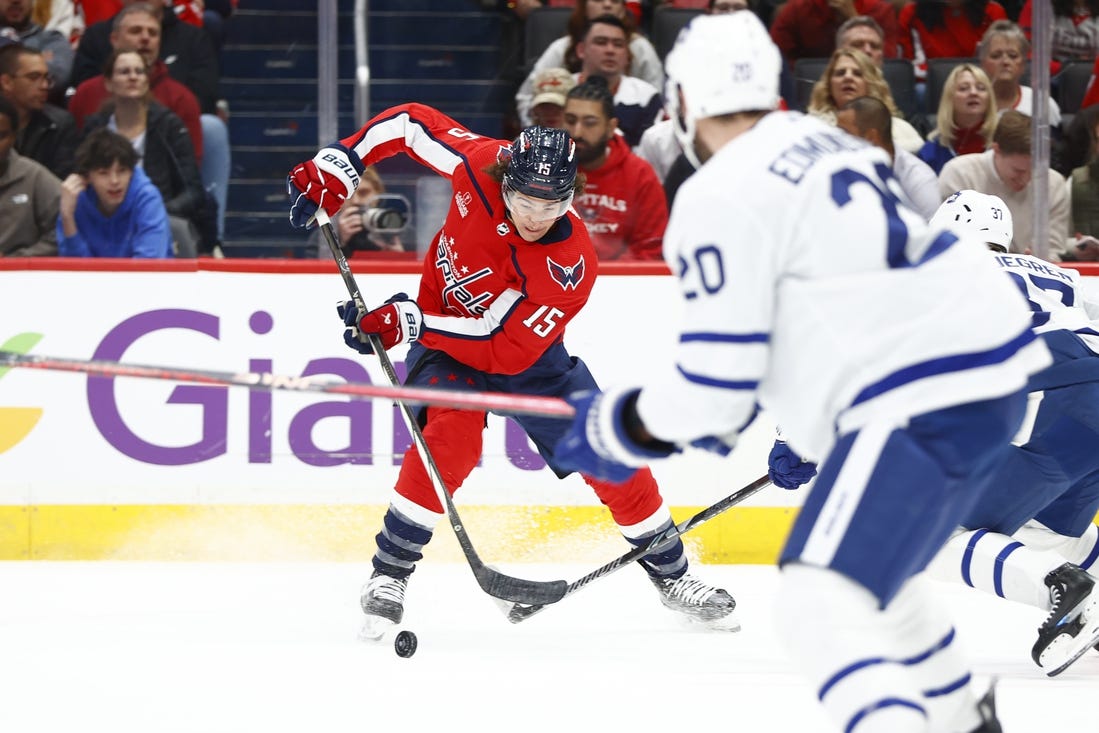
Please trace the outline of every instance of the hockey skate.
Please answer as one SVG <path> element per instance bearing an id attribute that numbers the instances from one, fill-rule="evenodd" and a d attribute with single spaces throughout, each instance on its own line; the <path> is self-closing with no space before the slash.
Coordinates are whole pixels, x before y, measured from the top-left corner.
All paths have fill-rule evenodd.
<path id="1" fill-rule="evenodd" d="M 996 715 L 995 702 L 995 690 L 996 680 L 993 679 L 986 694 L 977 701 L 977 707 L 982 719 L 982 725 L 970 733 L 1002 733 L 1002 727 Z"/>
<path id="2" fill-rule="evenodd" d="M 740 624 L 734 613 L 736 602 L 728 592 L 704 582 L 688 573 L 676 579 L 649 576 L 658 591 L 664 606 L 680 614 L 689 621 L 711 629 L 727 631 L 740 631 Z"/>
<path id="3" fill-rule="evenodd" d="M 361 607 L 366 616 L 359 634 L 360 639 L 373 641 L 379 639 L 388 631 L 400 623 L 403 618 L 403 602 L 408 580 L 407 578 L 397 578 L 375 571 L 363 588 L 361 596 Z"/>
<path id="4" fill-rule="evenodd" d="M 1089 574 L 1077 566 L 1067 563 L 1049 573 L 1045 579 L 1051 597 L 1051 610 L 1048 617 L 1038 630 L 1038 639 L 1032 650 L 1032 658 L 1051 677 L 1060 674 L 1099 641 L 1099 588 Z"/>

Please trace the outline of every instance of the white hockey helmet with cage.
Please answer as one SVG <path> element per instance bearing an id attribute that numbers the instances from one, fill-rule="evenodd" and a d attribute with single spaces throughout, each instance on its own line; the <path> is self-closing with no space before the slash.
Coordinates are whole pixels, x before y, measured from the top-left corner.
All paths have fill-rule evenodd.
<path id="1" fill-rule="evenodd" d="M 729 14 L 698 16 L 682 29 L 665 63 L 666 76 L 665 105 L 680 144 L 695 167 L 699 165 L 693 146 L 697 119 L 744 111 L 773 110 L 780 104 L 779 83 L 782 63 L 780 53 L 763 25 L 753 12 L 737 12 Z"/>
<path id="2" fill-rule="evenodd" d="M 1013 238 L 1013 221 L 1011 213 L 1006 204 L 999 197 L 967 189 L 956 192 L 946 199 L 935 212 L 929 222 L 932 227 L 941 227 L 975 235 L 982 238 L 992 249 L 1002 252 L 1008 252 Z"/>

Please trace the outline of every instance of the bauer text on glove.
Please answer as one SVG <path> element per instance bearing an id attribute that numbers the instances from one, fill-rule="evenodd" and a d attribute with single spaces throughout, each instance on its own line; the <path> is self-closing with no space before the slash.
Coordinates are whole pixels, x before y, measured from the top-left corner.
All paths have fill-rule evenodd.
<path id="1" fill-rule="evenodd" d="M 401 344 L 415 342 L 421 334 L 423 315 L 417 304 L 404 293 L 398 293 L 387 300 L 385 305 L 370 311 L 361 316 L 353 301 L 347 301 L 337 307 L 338 313 L 348 327 L 344 333 L 344 339 L 348 346 L 364 354 L 374 353 L 370 343 L 362 337 L 374 335 L 379 338 L 384 349 L 388 350 Z"/>
<path id="2" fill-rule="evenodd" d="M 338 212 L 345 200 L 357 189 L 364 167 L 359 157 L 339 142 L 323 147 L 311 160 L 304 162 L 292 169 L 287 178 L 287 190 L 290 197 L 290 221 L 293 226 L 303 228 L 308 227 L 318 208 L 322 208 L 330 216 Z"/>

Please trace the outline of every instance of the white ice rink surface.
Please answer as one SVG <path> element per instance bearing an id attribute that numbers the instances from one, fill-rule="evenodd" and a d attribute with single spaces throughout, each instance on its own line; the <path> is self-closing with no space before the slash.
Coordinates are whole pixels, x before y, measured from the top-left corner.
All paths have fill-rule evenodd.
<path id="1" fill-rule="evenodd" d="M 736 596 L 743 632 L 719 634 L 685 629 L 663 608 L 639 569 L 631 567 L 597 582 L 522 624 L 512 626 L 478 587 L 465 565 L 423 563 L 410 583 L 405 626 L 418 633 L 419 649 L 412 659 L 397 658 L 391 645 L 357 642 L 359 587 L 370 572 L 364 564 L 21 563 L 0 563 L 0 730 L 4 733 L 286 733 L 465 731 L 706 731 L 822 733 L 833 730 L 783 651 L 770 612 L 778 571 L 765 566 L 713 566 L 702 569 L 706 578 L 723 583 Z M 1099 653 L 1090 653 L 1059 678 L 1047 679 L 1028 659 L 1041 613 L 958 586 L 941 585 L 942 599 L 953 614 L 982 689 L 991 674 L 999 677 L 999 711 L 1006 733 L 1095 731 L 1099 714 Z M 533 578 L 578 578 L 590 567 L 515 565 L 507 571 Z"/>

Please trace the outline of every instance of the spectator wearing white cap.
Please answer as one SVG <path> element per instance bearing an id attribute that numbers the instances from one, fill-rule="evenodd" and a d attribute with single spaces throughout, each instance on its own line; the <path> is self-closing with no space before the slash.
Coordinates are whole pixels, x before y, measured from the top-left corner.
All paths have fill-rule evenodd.
<path id="1" fill-rule="evenodd" d="M 568 92 L 577 85 L 575 78 L 567 69 L 559 67 L 551 67 L 538 72 L 534 80 L 531 113 L 532 123 L 541 126 L 564 129 L 564 108 Z"/>

